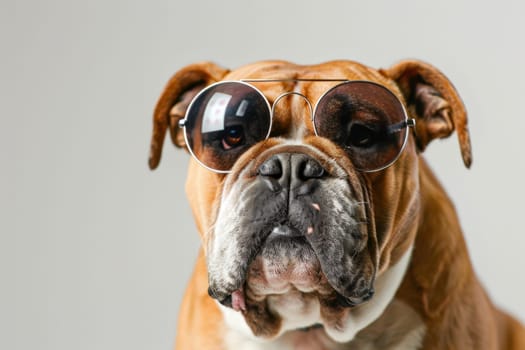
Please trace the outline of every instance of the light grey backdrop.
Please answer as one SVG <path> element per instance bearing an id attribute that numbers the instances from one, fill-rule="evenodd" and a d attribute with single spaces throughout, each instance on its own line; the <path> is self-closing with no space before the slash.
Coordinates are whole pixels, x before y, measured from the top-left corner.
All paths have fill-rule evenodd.
<path id="1" fill-rule="evenodd" d="M 229 68 L 261 59 L 280 58 L 307 64 L 346 57 L 377 67 L 386 67 L 403 58 L 419 58 L 431 62 L 447 74 L 459 90 L 469 110 L 475 163 L 469 172 L 462 165 L 455 136 L 447 141 L 433 143 L 425 154 L 457 205 L 476 271 L 496 302 L 525 321 L 525 232 L 523 228 L 525 190 L 523 185 L 525 134 L 524 96 L 525 28 L 521 1 L 282 1 L 164 1 L 54 0 L 44 1 L 2 0 L 0 11 L 0 99 L 0 349 L 170 349 L 174 339 L 178 307 L 199 244 L 183 189 L 188 156 L 167 143 L 159 170 L 150 173 L 146 165 L 150 137 L 152 109 L 167 79 L 178 69 L 194 61 L 213 60 Z"/>

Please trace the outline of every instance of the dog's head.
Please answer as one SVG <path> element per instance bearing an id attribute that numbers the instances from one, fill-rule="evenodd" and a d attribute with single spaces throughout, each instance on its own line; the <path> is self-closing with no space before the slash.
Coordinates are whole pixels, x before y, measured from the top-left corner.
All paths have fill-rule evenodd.
<path id="1" fill-rule="evenodd" d="M 340 333 L 346 321 L 360 305 L 374 298 L 377 280 L 401 259 L 412 246 L 418 214 L 418 157 L 432 139 L 447 137 L 456 129 L 464 162 L 468 167 L 472 161 L 465 109 L 456 91 L 446 77 L 430 65 L 415 61 L 402 62 L 388 69 L 376 70 L 351 61 L 337 61 L 314 66 L 301 66 L 279 61 L 256 63 L 230 72 L 210 63 L 193 64 L 176 73 L 168 83 L 156 107 L 149 165 L 154 169 L 159 163 L 164 137 L 168 129 L 175 145 L 186 149 L 192 153 L 186 190 L 205 246 L 210 295 L 221 303 L 241 312 L 255 335 L 271 337 L 290 329 L 321 324 L 333 338 L 346 339 Z"/>

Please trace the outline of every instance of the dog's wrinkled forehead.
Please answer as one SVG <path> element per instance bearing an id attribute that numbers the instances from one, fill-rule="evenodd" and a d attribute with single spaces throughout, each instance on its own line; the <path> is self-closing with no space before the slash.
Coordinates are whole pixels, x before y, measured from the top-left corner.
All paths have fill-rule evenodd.
<path id="1" fill-rule="evenodd" d="M 222 80 L 265 79 L 283 80 L 272 82 L 249 82 L 264 93 L 267 98 L 272 101 L 283 93 L 293 91 L 301 92 L 314 104 L 321 95 L 331 87 L 339 83 L 336 81 L 322 81 L 323 79 L 330 80 L 358 80 L 375 82 L 388 88 L 394 92 L 398 98 L 402 99 L 402 95 L 397 88 L 395 82 L 381 74 L 376 70 L 357 63 L 350 65 L 325 64 L 314 66 L 299 66 L 290 64 L 285 62 L 279 63 L 270 63 L 264 64 L 257 64 L 245 66 L 229 72 Z M 310 81 L 302 82 L 292 81 L 295 79 L 316 79 L 321 81 Z"/>
<path id="2" fill-rule="evenodd" d="M 360 64 L 348 65 L 333 65 L 327 64 L 305 67 L 294 65 L 285 62 L 271 63 L 264 65 L 248 65 L 232 71 L 223 78 L 223 80 L 246 80 L 262 92 L 274 108 L 272 134 L 292 137 L 303 136 L 313 133 L 313 125 L 309 121 L 312 117 L 312 108 L 323 94 L 343 80 L 356 81 L 371 81 L 384 86 L 390 90 L 403 102 L 403 97 L 396 84 L 375 70 Z M 268 79 L 273 81 L 258 82 L 252 80 Z M 277 99 L 284 94 L 289 94 L 280 100 L 274 105 Z M 299 134 L 296 129 L 300 129 Z"/>

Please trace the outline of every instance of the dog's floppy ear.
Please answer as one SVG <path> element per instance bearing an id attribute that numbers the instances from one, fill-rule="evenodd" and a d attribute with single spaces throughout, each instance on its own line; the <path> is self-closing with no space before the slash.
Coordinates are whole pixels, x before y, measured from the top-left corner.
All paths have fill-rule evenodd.
<path id="1" fill-rule="evenodd" d="M 168 82 L 158 101 L 154 111 L 153 120 L 153 130 L 150 149 L 149 162 L 150 169 L 155 169 L 158 165 L 160 161 L 165 135 L 168 128 L 169 128 L 172 141 L 175 146 L 180 147 L 185 147 L 184 137 L 181 130 L 178 125 L 179 120 L 184 117 L 186 109 L 193 98 L 198 92 L 206 86 L 222 79 L 229 71 L 213 63 L 207 62 L 189 65 L 175 73 Z"/>
<path id="2" fill-rule="evenodd" d="M 434 67 L 421 61 L 407 60 L 399 63 L 388 69 L 382 69 L 380 72 L 396 82 L 405 98 L 408 109 L 408 113 L 416 118 L 416 138 L 419 149 L 423 151 L 431 140 L 438 138 L 448 137 L 455 129 L 458 136 L 463 161 L 466 167 L 470 167 L 472 160 L 471 146 L 467 123 L 467 113 L 462 101 L 453 85 L 444 74 Z"/>

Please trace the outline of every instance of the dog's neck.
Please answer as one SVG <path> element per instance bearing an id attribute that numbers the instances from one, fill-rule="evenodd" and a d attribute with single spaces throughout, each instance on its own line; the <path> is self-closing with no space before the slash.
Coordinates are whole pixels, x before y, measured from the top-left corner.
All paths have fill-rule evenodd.
<path id="1" fill-rule="evenodd" d="M 422 317 L 426 325 L 438 321 L 459 311 L 460 303 L 455 302 L 467 298 L 474 293 L 482 293 L 481 288 L 474 275 L 461 228 L 454 206 L 441 185 L 423 158 L 419 160 L 420 174 L 420 201 L 421 209 L 411 262 L 401 286 L 396 295 L 396 299 L 401 300 L 407 304 Z M 427 343 L 432 334 L 426 336 Z M 448 323 L 452 327 L 455 323 Z"/>
<path id="2" fill-rule="evenodd" d="M 432 288 L 433 293 L 441 292 L 445 295 L 454 290 L 455 294 L 461 291 L 459 283 L 464 283 L 473 277 L 473 271 L 460 223 L 454 206 L 441 185 L 425 161 L 421 158 L 420 165 L 420 175 L 421 203 L 422 207 L 418 232 L 416 236 L 414 253 L 412 258 L 411 271 L 416 279 L 427 288 Z M 454 285 L 447 284 L 448 281 L 453 281 Z M 433 286 L 440 286 L 433 290 Z"/>

